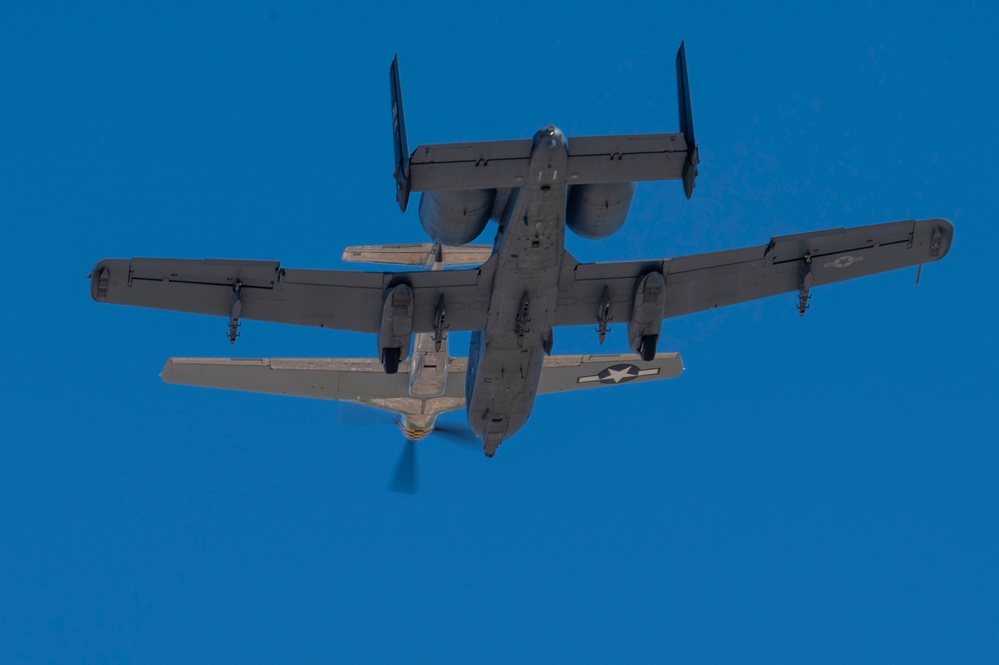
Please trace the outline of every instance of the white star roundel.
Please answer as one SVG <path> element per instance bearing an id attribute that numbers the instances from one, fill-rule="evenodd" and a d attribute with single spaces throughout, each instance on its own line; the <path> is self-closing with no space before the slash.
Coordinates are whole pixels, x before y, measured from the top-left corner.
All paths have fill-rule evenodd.
<path id="1" fill-rule="evenodd" d="M 627 382 L 642 376 L 654 375 L 659 374 L 660 368 L 652 368 L 643 370 L 633 364 L 627 363 L 623 363 L 606 367 L 596 375 L 582 376 L 577 379 L 577 383 L 587 383 L 598 382 L 604 384 L 614 385 Z"/>
<path id="2" fill-rule="evenodd" d="M 863 256 L 859 255 L 857 256 L 845 255 L 837 258 L 833 261 L 824 264 L 824 268 L 832 268 L 843 269 L 863 260 Z"/>
<path id="3" fill-rule="evenodd" d="M 626 382 L 632 380 L 638 376 L 640 371 L 638 367 L 632 364 L 619 364 L 607 368 L 603 370 L 597 375 L 598 379 L 601 383 L 616 384 Z"/>

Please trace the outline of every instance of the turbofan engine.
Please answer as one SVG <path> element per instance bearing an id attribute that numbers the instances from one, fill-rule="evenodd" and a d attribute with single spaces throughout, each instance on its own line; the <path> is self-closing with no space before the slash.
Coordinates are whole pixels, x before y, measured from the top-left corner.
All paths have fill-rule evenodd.
<path id="1" fill-rule="evenodd" d="M 610 236 L 622 227 L 627 217 L 635 190 L 635 183 L 621 183 L 589 184 L 571 186 L 568 195 L 566 215 L 566 223 L 577 234 L 588 239 L 600 239 Z"/>
<path id="2" fill-rule="evenodd" d="M 436 242 L 448 245 L 461 245 L 471 242 L 482 232 L 492 213 L 496 193 L 495 189 L 478 189 L 476 190 L 441 190 L 424 192 L 421 198 L 419 209 L 420 221 L 427 234 Z"/>

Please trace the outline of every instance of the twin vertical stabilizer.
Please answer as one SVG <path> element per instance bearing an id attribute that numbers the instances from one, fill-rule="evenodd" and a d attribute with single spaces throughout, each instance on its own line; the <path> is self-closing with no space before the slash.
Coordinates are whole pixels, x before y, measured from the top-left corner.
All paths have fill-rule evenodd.
<path id="1" fill-rule="evenodd" d="M 390 71 L 396 190 L 397 200 L 402 210 L 406 210 L 410 193 L 414 191 L 476 190 L 485 191 L 518 188 L 530 179 L 530 158 L 533 144 L 530 139 L 453 144 L 421 145 L 411 154 L 408 147 L 397 55 L 393 60 Z M 627 183 L 651 180 L 681 179 L 687 198 L 692 196 L 698 172 L 699 155 L 695 138 L 685 51 L 685 44 L 681 43 L 676 59 L 680 133 L 571 137 L 568 143 L 568 161 L 566 174 L 572 185 Z"/>
<path id="2" fill-rule="evenodd" d="M 410 156 L 406 131 L 398 59 L 398 54 L 393 60 L 390 70 L 394 154 L 395 158 L 395 168 L 394 175 L 397 185 L 396 197 L 402 211 L 406 212 L 410 191 L 410 179 L 409 166 Z"/>
<path id="3" fill-rule="evenodd" d="M 687 198 L 691 198 L 693 192 L 698 171 L 699 155 L 694 132 L 694 127 L 689 88 L 689 82 L 685 49 L 685 42 L 681 42 L 676 59 L 679 112 L 680 131 L 684 138 L 687 147 L 686 156 L 682 171 L 682 178 L 684 190 Z"/>

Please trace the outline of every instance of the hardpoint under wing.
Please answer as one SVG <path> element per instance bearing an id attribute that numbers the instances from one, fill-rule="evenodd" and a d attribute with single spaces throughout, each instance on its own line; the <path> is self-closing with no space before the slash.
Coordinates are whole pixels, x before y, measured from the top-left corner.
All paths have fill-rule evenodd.
<path id="1" fill-rule="evenodd" d="M 658 260 L 584 264 L 567 260 L 560 285 L 555 325 L 576 325 L 628 321 L 633 315 L 637 280 L 645 274 L 661 274 L 664 279 L 663 318 L 669 318 L 794 291 L 799 292 L 799 311 L 804 315 L 812 287 L 939 260 L 949 251 L 954 227 L 944 218 L 918 221 L 904 221 L 845 229 L 836 229 L 775 237 L 767 245 Z"/>
<path id="2" fill-rule="evenodd" d="M 399 284 L 411 288 L 412 332 L 434 331 L 436 313 L 443 295 L 447 294 L 447 320 L 450 330 L 475 330 L 483 327 L 489 302 L 493 262 L 488 262 L 475 269 L 442 271 L 378 272 L 285 269 L 277 261 L 161 259 L 157 258 L 105 259 L 96 265 L 92 273 L 91 294 L 95 301 L 229 317 L 233 335 L 241 319 L 257 320 L 361 332 L 379 333 L 387 295 Z"/>

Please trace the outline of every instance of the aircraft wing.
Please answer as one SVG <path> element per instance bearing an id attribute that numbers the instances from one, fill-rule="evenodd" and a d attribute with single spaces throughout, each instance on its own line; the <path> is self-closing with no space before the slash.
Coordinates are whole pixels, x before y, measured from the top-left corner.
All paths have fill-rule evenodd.
<path id="1" fill-rule="evenodd" d="M 408 395 L 408 365 L 395 374 L 386 374 L 378 359 L 275 358 L 271 359 L 241 358 L 170 358 L 163 369 L 161 376 L 167 383 L 335 400 L 356 401 L 371 397 Z"/>
<path id="2" fill-rule="evenodd" d="M 684 371 L 683 363 L 679 353 L 659 353 L 652 361 L 643 361 L 635 354 L 567 355 L 545 357 L 538 390 L 538 394 L 544 394 L 618 385 L 631 382 L 638 382 L 678 377 Z"/>
<path id="3" fill-rule="evenodd" d="M 948 253 L 953 236 L 953 226 L 944 218 L 918 221 L 904 221 L 845 229 L 837 229 L 775 237 L 767 245 L 660 260 L 581 264 L 568 255 L 560 285 L 555 325 L 580 325 L 597 323 L 599 307 L 607 295 L 612 322 L 627 323 L 631 316 L 637 278 L 657 270 L 665 276 L 665 319 L 789 292 L 804 292 L 813 287 L 938 260 Z"/>
<path id="4" fill-rule="evenodd" d="M 410 284 L 415 298 L 413 332 L 433 332 L 435 313 L 442 296 L 446 292 L 448 328 L 453 331 L 483 329 L 485 325 L 495 261 L 488 261 L 477 269 L 461 270 L 400 272 L 377 272 L 285 269 L 277 262 L 263 261 L 161 259 L 135 258 L 101 260 L 91 274 L 91 294 L 96 301 L 179 311 L 371 333 L 379 332 L 383 301 L 388 288 L 401 283 Z"/>
<path id="5" fill-rule="evenodd" d="M 268 359 L 240 358 L 170 358 L 160 374 L 167 383 L 350 402 L 410 415 L 433 415 L 464 407 L 464 374 L 466 366 L 464 359 L 454 361 L 448 378 L 456 378 L 443 395 L 423 398 L 409 396 L 410 366 L 408 359 L 400 364 L 398 373 L 388 375 L 379 361 L 373 358 L 275 358 Z"/>
<path id="6" fill-rule="evenodd" d="M 439 413 L 464 407 L 467 358 L 451 359 L 444 393 L 440 396 L 414 397 L 409 394 L 410 361 L 402 361 L 397 374 L 386 374 L 381 363 L 373 358 L 170 358 L 160 374 L 167 383 L 352 402 L 412 415 Z M 542 394 L 677 377 L 684 371 L 679 353 L 658 354 L 652 361 L 643 361 L 635 354 L 545 356 L 538 393 Z"/>

